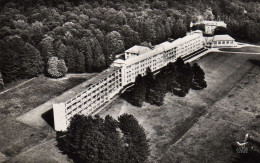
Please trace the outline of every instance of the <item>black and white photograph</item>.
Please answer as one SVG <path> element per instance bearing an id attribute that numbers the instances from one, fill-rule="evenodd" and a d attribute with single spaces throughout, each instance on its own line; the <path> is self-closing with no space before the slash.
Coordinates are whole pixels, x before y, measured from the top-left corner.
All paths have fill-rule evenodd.
<path id="1" fill-rule="evenodd" d="M 260 0 L 0 0 L 0 163 L 260 163 Z"/>

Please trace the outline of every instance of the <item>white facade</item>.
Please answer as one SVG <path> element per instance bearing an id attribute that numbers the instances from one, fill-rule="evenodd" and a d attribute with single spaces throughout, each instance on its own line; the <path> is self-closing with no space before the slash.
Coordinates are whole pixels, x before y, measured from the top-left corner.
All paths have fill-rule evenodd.
<path id="1" fill-rule="evenodd" d="M 66 130 L 70 122 L 70 119 L 76 114 L 81 114 L 88 115 L 94 112 L 101 106 L 107 102 L 115 95 L 125 86 L 130 83 L 134 82 L 137 75 L 140 74 L 144 76 L 147 68 L 150 67 L 152 71 L 156 71 L 165 66 L 170 62 L 174 62 L 178 57 L 183 57 L 192 53 L 204 47 L 205 43 L 202 33 L 202 31 L 194 31 L 186 36 L 178 39 L 172 42 L 165 42 L 154 47 L 152 50 L 149 48 L 137 46 L 133 49 L 130 48 L 130 50 L 138 50 L 133 52 L 129 50 L 125 52 L 125 56 L 126 60 L 119 59 L 115 60 L 109 69 L 101 73 L 97 76 L 91 79 L 72 89 L 68 95 L 68 93 L 61 95 L 58 99 L 54 100 L 53 108 L 54 112 L 54 116 L 55 130 L 60 131 Z M 129 58 L 129 53 L 137 54 L 139 55 L 132 55 Z"/>
<path id="2" fill-rule="evenodd" d="M 53 108 L 54 118 L 54 126 L 56 131 L 62 131 L 66 130 L 69 124 L 72 117 L 76 114 L 81 114 L 88 115 L 96 111 L 97 109 L 108 101 L 116 94 L 122 89 L 121 70 L 122 69 L 115 67 L 106 70 L 101 73 L 95 77 L 87 81 L 72 89 L 68 92 L 66 92 L 54 100 Z"/>
<path id="3" fill-rule="evenodd" d="M 237 44 L 234 38 L 233 38 L 228 35 L 215 35 L 212 40 L 212 45 L 210 46 L 215 47 L 237 47 Z"/>

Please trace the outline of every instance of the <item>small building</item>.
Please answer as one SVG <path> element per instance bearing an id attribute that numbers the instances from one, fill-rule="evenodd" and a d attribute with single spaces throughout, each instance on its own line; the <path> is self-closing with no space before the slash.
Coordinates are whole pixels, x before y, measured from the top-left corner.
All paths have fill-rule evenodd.
<path id="1" fill-rule="evenodd" d="M 213 37 L 211 47 L 237 47 L 237 42 L 236 44 L 235 39 L 230 36 L 226 34 L 224 35 L 216 35 Z"/>
<path id="2" fill-rule="evenodd" d="M 226 28 L 227 26 L 227 24 L 223 21 L 214 21 L 202 20 L 204 21 L 200 21 L 193 24 L 191 21 L 190 27 L 192 27 L 194 25 L 204 24 L 205 26 L 205 34 L 210 34 L 208 35 L 214 34 L 214 30 L 218 27 L 222 27 Z"/>

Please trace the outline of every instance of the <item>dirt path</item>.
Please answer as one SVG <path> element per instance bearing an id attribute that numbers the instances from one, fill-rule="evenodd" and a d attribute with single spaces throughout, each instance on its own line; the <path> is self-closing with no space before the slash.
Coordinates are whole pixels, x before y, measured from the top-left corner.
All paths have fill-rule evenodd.
<path id="1" fill-rule="evenodd" d="M 28 80 L 26 80 L 26 81 L 15 86 L 5 90 L 1 92 L 0 91 L 0 95 L 12 90 L 17 88 L 31 81 L 37 77 L 33 77 L 35 78 L 32 78 Z"/>

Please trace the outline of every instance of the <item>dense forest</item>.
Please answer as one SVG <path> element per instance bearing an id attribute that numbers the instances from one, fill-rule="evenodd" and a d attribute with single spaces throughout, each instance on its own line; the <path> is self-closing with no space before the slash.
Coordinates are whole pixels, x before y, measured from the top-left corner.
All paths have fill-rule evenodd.
<path id="1" fill-rule="evenodd" d="M 134 45 L 144 42 L 156 44 L 166 40 L 170 37 L 175 38 L 183 36 L 189 29 L 189 25 L 191 21 L 195 22 L 199 19 L 220 20 L 224 20 L 228 25 L 228 32 L 233 36 L 242 40 L 256 42 L 260 41 L 260 0 L 164 0 L 55 0 L 0 0 L 0 73 L 4 82 L 8 83 L 20 78 L 30 78 L 43 73 L 52 77 L 58 77 L 62 76 L 66 73 L 98 72 L 109 66 L 114 59 L 115 55 Z"/>

